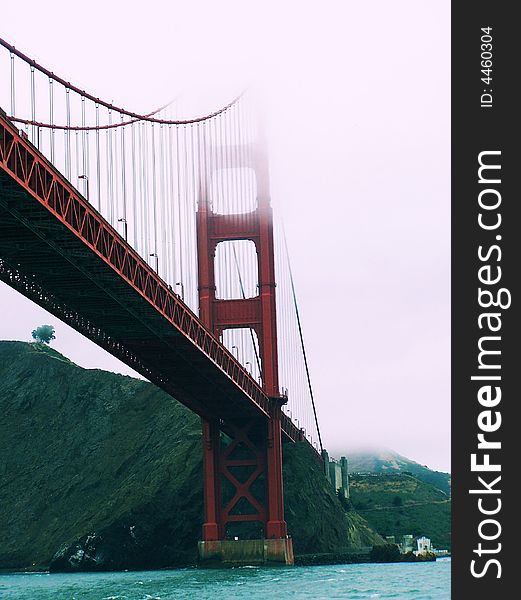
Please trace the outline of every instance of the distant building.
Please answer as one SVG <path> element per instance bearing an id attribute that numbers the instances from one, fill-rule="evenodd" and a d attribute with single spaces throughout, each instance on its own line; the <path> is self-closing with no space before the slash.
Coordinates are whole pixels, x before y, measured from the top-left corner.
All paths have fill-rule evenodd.
<path id="1" fill-rule="evenodd" d="M 341 489 L 343 494 L 345 498 L 349 498 L 349 483 L 348 466 L 348 462 L 346 457 L 341 457 L 340 461 L 341 471 Z"/>
<path id="2" fill-rule="evenodd" d="M 385 538 L 387 543 L 390 544 L 396 544 L 395 537 L 394 535 L 390 536 L 386 536 Z"/>
<path id="3" fill-rule="evenodd" d="M 402 539 L 400 544 L 399 545 L 400 551 L 402 554 L 406 554 L 410 552 L 413 552 L 414 548 L 414 540 L 413 535 L 409 534 L 407 534 L 402 536 Z"/>
<path id="4" fill-rule="evenodd" d="M 412 552 L 417 556 L 421 556 L 429 554 L 434 554 L 441 557 L 449 555 L 449 551 L 446 549 L 435 549 L 430 539 L 425 536 L 414 538 L 412 534 L 402 535 L 401 541 L 398 545 L 401 553 L 406 554 Z M 387 536 L 385 540 L 389 543 L 394 543 L 395 536 Z M 416 542 L 416 550 L 414 548 Z"/>
<path id="5" fill-rule="evenodd" d="M 334 490 L 337 491 L 341 488 L 342 484 L 341 468 L 339 464 L 333 461 L 330 461 L 329 466 L 329 480 Z"/>
<path id="6" fill-rule="evenodd" d="M 323 450 L 322 455 L 324 462 L 324 471 L 327 479 L 337 494 L 339 491 L 344 498 L 349 498 L 349 487 L 348 462 L 346 457 L 342 457 L 338 463 L 335 459 L 330 459 L 326 450 Z"/>
<path id="7" fill-rule="evenodd" d="M 433 553 L 433 549 L 432 544 L 430 539 L 424 536 L 416 539 L 417 545 L 417 550 L 413 553 L 416 555 L 425 555 L 431 553 Z"/>
<path id="8" fill-rule="evenodd" d="M 434 554 L 439 557 L 446 556 L 450 555 L 448 549 L 436 549 L 432 544 L 431 540 L 424 536 L 416 539 L 417 546 L 417 550 L 413 553 L 417 555 Z"/>

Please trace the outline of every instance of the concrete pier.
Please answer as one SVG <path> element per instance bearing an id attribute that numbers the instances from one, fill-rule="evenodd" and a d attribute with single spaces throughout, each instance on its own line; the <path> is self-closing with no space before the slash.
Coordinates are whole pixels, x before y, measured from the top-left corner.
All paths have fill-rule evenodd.
<path id="1" fill-rule="evenodd" d="M 279 539 L 229 540 L 200 541 L 198 545 L 199 563 L 204 566 L 264 565 L 294 565 L 292 539 L 288 537 Z"/>

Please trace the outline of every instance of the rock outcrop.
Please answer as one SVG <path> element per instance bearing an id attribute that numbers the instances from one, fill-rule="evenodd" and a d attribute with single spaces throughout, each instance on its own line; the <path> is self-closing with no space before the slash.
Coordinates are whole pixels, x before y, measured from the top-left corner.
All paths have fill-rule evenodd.
<path id="1" fill-rule="evenodd" d="M 49 347 L 19 342 L 0 342 L 0 540 L 0 569 L 20 569 L 52 566 L 55 570 L 90 570 L 156 568 L 194 563 L 202 521 L 202 459 L 199 417 L 150 383 L 99 370 L 87 370 L 79 367 Z M 286 514 L 296 553 L 327 552 L 382 543 L 382 538 L 355 512 L 346 513 L 322 474 L 321 467 L 309 447 L 303 444 L 285 444 L 284 471 Z"/>

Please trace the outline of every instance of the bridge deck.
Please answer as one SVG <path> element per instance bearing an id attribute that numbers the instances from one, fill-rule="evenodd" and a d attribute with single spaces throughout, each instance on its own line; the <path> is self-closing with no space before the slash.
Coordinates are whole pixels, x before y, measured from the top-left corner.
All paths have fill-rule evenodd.
<path id="1" fill-rule="evenodd" d="M 203 325 L 171 289 L 79 193 L 18 131 L 4 116 L 0 113 L 0 278 L 13 287 L 91 339 L 163 389 L 201 416 L 229 420 L 242 416 L 257 416 L 263 422 L 269 415 L 269 398 L 238 362 Z M 296 441 L 302 436 L 291 420 L 284 415 L 282 425 L 286 438 Z"/>

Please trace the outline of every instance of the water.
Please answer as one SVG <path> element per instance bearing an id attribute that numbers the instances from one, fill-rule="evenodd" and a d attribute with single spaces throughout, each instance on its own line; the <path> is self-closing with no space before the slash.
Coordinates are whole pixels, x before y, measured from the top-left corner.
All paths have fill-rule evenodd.
<path id="1" fill-rule="evenodd" d="M 446 600 L 450 598 L 450 558 L 429 563 L 375 564 L 362 564 L 283 568 L 268 568 L 246 567 L 231 569 L 207 570 L 191 568 L 177 570 L 105 573 L 59 574 L 37 573 L 0 575 L 0 600 L 237 600 L 281 600 L 298 599 L 326 600 L 343 599 L 381 599 Z"/>

